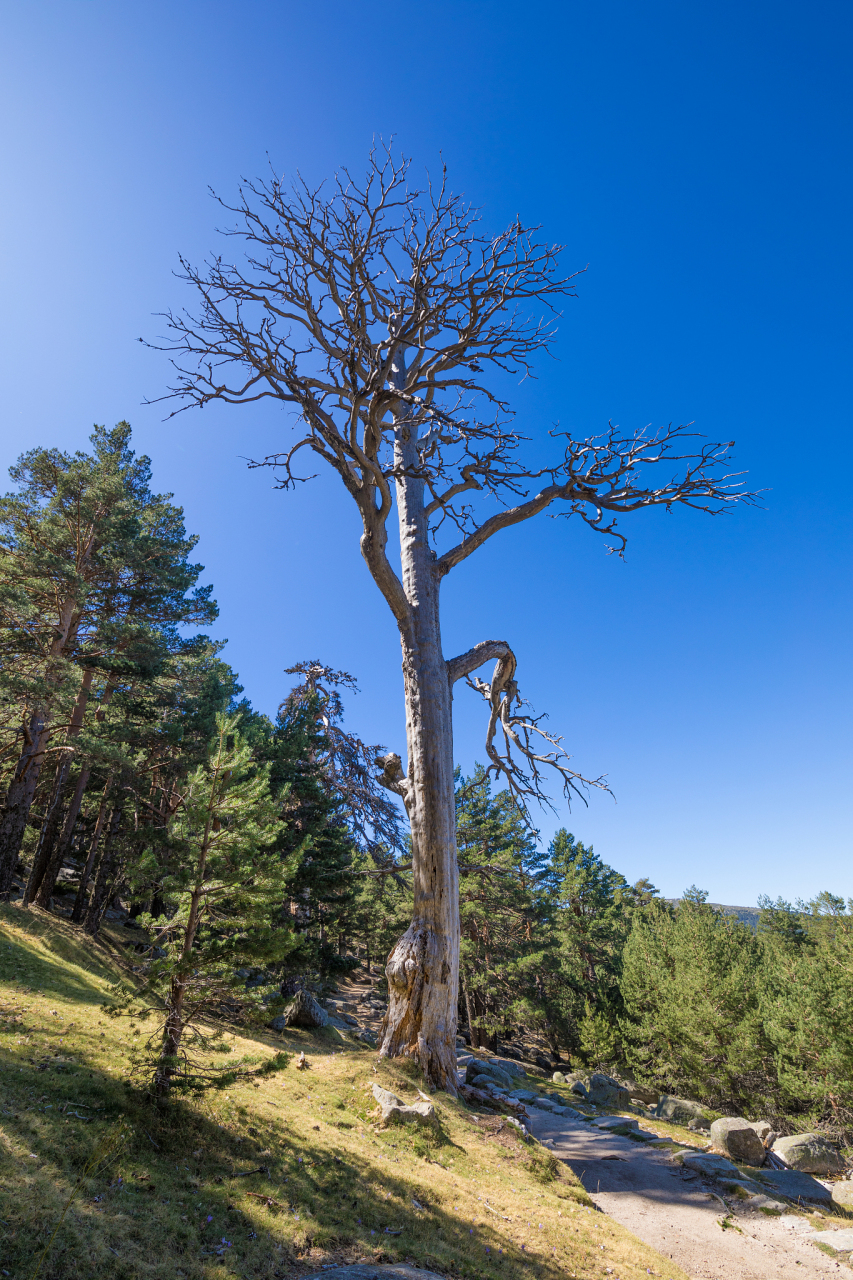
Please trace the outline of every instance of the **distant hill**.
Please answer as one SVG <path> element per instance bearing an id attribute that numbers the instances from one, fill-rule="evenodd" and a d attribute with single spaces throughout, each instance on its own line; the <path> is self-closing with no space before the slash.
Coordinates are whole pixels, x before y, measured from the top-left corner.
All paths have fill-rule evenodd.
<path id="1" fill-rule="evenodd" d="M 759 908 L 731 905 L 710 902 L 706 904 L 727 915 L 733 915 L 755 931 L 757 927 L 760 914 Z M 665 899 L 673 905 L 677 904 L 681 899 Z"/>

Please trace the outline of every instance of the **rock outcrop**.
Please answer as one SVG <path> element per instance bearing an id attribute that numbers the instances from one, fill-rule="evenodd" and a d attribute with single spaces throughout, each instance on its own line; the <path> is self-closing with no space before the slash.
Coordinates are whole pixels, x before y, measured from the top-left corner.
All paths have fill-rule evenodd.
<path id="1" fill-rule="evenodd" d="M 465 1083 L 480 1088 L 495 1086 L 508 1090 L 514 1088 L 517 1082 L 516 1077 L 526 1073 L 518 1069 L 517 1064 L 502 1060 L 498 1061 L 473 1058 L 466 1065 L 466 1072 Z"/>
<path id="2" fill-rule="evenodd" d="M 630 1107 L 630 1092 L 616 1079 L 602 1073 L 593 1073 L 588 1078 L 585 1084 L 585 1096 L 588 1101 L 598 1107 L 621 1109 Z M 573 1084 L 573 1091 L 579 1092 Z"/>
<path id="3" fill-rule="evenodd" d="M 853 1181 L 848 1181 L 836 1182 L 832 1189 L 832 1202 L 839 1207 L 853 1212 Z"/>

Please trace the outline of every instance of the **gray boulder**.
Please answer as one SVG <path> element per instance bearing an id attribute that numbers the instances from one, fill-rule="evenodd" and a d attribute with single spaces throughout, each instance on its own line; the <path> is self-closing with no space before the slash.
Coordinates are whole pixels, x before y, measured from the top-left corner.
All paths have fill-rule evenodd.
<path id="1" fill-rule="evenodd" d="M 832 1188 L 832 1200 L 834 1204 L 841 1208 L 853 1211 L 853 1182 L 849 1181 L 842 1181 L 834 1184 Z"/>
<path id="2" fill-rule="evenodd" d="M 751 1122 L 751 1126 L 757 1134 L 765 1147 L 770 1147 L 777 1136 L 771 1125 L 766 1121 Z"/>
<path id="3" fill-rule="evenodd" d="M 620 1116 L 600 1116 L 593 1121 L 594 1127 L 609 1131 L 614 1131 L 622 1134 L 632 1131 L 639 1131 L 639 1123 L 636 1119 Z"/>
<path id="4" fill-rule="evenodd" d="M 466 1068 L 466 1083 L 478 1087 L 475 1082 L 477 1077 L 487 1077 L 491 1085 L 495 1085 L 507 1089 L 512 1089 L 515 1084 L 514 1078 L 491 1060 L 472 1058 Z"/>
<path id="5" fill-rule="evenodd" d="M 626 1108 L 630 1106 L 630 1093 L 619 1081 L 602 1073 L 595 1073 L 590 1076 L 586 1091 L 586 1095 L 589 1101 L 598 1107 L 621 1108 Z"/>
<path id="6" fill-rule="evenodd" d="M 681 1158 L 684 1167 L 695 1171 L 706 1176 L 717 1178 L 732 1176 L 737 1177 L 739 1173 L 736 1165 L 724 1157 L 707 1153 L 685 1153 Z"/>
<path id="7" fill-rule="evenodd" d="M 408 1105 L 393 1094 L 374 1083 L 372 1087 L 373 1096 L 379 1104 L 384 1125 L 415 1122 L 420 1125 L 431 1125 L 437 1122 L 435 1108 L 431 1102 L 424 1100 Z"/>
<path id="8" fill-rule="evenodd" d="M 710 1120 L 705 1116 L 699 1117 L 695 1116 L 687 1123 L 687 1129 L 693 1132 L 709 1132 L 711 1125 Z"/>
<path id="9" fill-rule="evenodd" d="M 639 1083 L 630 1075 L 618 1077 L 620 1083 L 629 1090 L 632 1100 L 637 1100 L 648 1106 L 656 1106 L 660 1099 L 660 1092 L 652 1087 Z"/>
<path id="10" fill-rule="evenodd" d="M 590 1077 L 588 1073 L 578 1072 L 571 1073 L 561 1073 L 564 1077 L 563 1083 L 567 1084 L 576 1096 L 584 1098 L 587 1096 L 587 1087 Z"/>
<path id="11" fill-rule="evenodd" d="M 559 1071 L 555 1071 L 552 1076 L 552 1083 L 564 1084 L 568 1082 L 567 1081 L 565 1074 Z"/>
<path id="12" fill-rule="evenodd" d="M 488 1060 L 490 1064 L 496 1067 L 511 1077 L 516 1077 L 520 1079 L 526 1077 L 527 1073 L 522 1064 L 513 1059 L 496 1057 Z"/>
<path id="13" fill-rule="evenodd" d="M 834 1146 L 821 1134 L 811 1133 L 778 1138 L 773 1142 L 772 1151 L 778 1156 L 791 1168 L 801 1172 L 822 1175 L 838 1175 L 844 1173 L 845 1165 Z"/>
<path id="14" fill-rule="evenodd" d="M 668 1095 L 661 1095 L 657 1104 L 654 1109 L 654 1115 L 659 1118 L 669 1120 L 677 1124 L 687 1125 L 691 1119 L 709 1119 L 704 1108 L 699 1104 L 691 1100 Z"/>
<path id="15" fill-rule="evenodd" d="M 771 1193 L 785 1198 L 795 1203 L 802 1200 L 831 1206 L 832 1200 L 831 1193 L 823 1184 L 807 1173 L 790 1169 L 780 1170 L 765 1167 L 752 1173 L 751 1177 Z"/>
<path id="16" fill-rule="evenodd" d="M 309 992 L 301 989 L 293 998 L 280 1016 L 273 1019 L 268 1025 L 275 1030 L 282 1030 L 286 1027 L 296 1026 L 301 1028 L 314 1029 L 329 1025 L 329 1016 Z"/>
<path id="17" fill-rule="evenodd" d="M 750 1122 L 740 1117 L 723 1117 L 713 1122 L 710 1129 L 711 1142 L 716 1149 L 736 1161 L 758 1167 L 764 1163 L 766 1156 L 764 1145 Z"/>

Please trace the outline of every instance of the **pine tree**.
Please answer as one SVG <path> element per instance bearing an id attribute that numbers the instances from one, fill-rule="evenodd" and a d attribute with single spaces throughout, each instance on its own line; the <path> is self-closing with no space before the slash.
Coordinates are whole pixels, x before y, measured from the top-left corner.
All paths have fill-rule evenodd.
<path id="1" fill-rule="evenodd" d="M 620 985 L 622 954 L 638 897 L 623 877 L 564 828 L 556 833 L 549 849 L 549 863 L 541 879 L 552 895 L 561 958 L 560 985 L 554 1014 L 569 1045 L 588 1061 L 598 1066 L 620 1057 L 619 1018 L 622 1012 Z"/>
<path id="2" fill-rule="evenodd" d="M 460 955 L 460 980 L 463 1011 L 473 1045 L 497 1049 L 499 1034 L 507 1032 L 512 1024 L 542 1024 L 543 1010 L 540 995 L 540 974 L 544 962 L 543 939 L 535 898 L 535 877 L 531 866 L 535 851 L 535 835 L 529 830 L 514 800 L 505 790 L 493 796 L 487 770 L 478 765 L 470 778 L 464 778 L 457 769 L 457 843 L 459 860 L 461 940 Z"/>
<path id="3" fill-rule="evenodd" d="M 199 1022 L 230 997 L 247 998 L 237 969 L 283 961 L 294 945 L 294 936 L 280 921 L 280 906 L 301 851 L 297 848 L 284 860 L 275 845 L 281 810 L 270 794 L 268 769 L 253 762 L 251 747 L 239 733 L 240 716 L 220 714 L 206 761 L 191 774 L 171 826 L 166 873 L 161 884 L 164 913 L 139 917 L 164 955 L 149 964 L 148 988 L 162 997 L 166 1008 L 154 1075 L 154 1090 L 162 1096 L 177 1087 L 198 1087 L 218 1075 L 215 1069 L 203 1066 L 191 1056 L 192 1045 L 205 1044 Z"/>
<path id="4" fill-rule="evenodd" d="M 759 980 L 763 962 L 762 943 L 745 924 L 712 908 L 696 894 L 685 895 L 675 908 L 656 900 L 636 912 L 622 958 L 621 994 L 626 1009 L 621 1024 L 627 1059 L 641 1080 L 737 1114 L 774 1109 L 776 1093 L 772 1048 L 765 1033 L 759 1002 Z"/>
<path id="5" fill-rule="evenodd" d="M 841 1132 L 853 1128 L 853 899 L 847 901 L 825 892 L 809 903 L 800 903 L 797 910 L 779 899 L 774 905 L 764 899 L 760 926 L 765 947 L 765 961 L 759 986 L 760 1005 L 766 1033 L 775 1048 L 776 1066 L 785 1111 L 808 1112 L 815 1123 L 833 1123 Z"/>
<path id="6" fill-rule="evenodd" d="M 92 454 L 36 449 L 23 456 L 10 472 L 19 489 L 0 500 L 0 634 L 4 647 L 0 678 L 5 696 L 17 703 L 19 714 L 17 763 L 10 780 L 0 826 L 0 892 L 8 892 L 46 755 L 58 753 L 58 762 L 36 866 L 38 880 L 51 868 L 41 892 L 47 906 L 62 856 L 62 841 L 69 839 L 89 780 L 79 778 L 58 855 L 53 857 L 64 790 L 68 781 L 76 742 L 84 725 L 93 684 L 105 675 L 103 696 L 111 699 L 115 684 L 132 670 L 147 669 L 178 640 L 178 626 L 212 620 L 217 614 L 208 589 L 195 587 L 201 567 L 186 560 L 197 540 L 185 536 L 182 513 L 163 496 L 150 493 L 150 461 L 132 454 L 129 424 L 120 422 L 111 432 L 97 427 L 91 437 Z"/>

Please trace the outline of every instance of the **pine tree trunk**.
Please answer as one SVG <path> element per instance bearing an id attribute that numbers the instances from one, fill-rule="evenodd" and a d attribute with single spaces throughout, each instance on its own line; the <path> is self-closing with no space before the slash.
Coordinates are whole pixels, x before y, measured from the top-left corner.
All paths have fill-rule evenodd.
<path id="1" fill-rule="evenodd" d="M 101 800 L 87 859 L 81 873 L 80 881 L 71 917 L 72 922 L 78 923 L 82 920 L 88 884 L 93 869 L 102 831 L 106 817 L 109 794 L 112 779 L 109 775 Z"/>
<path id="2" fill-rule="evenodd" d="M 460 965 L 460 976 L 465 1004 L 465 1008 L 471 1047 L 475 1047 L 475 1036 L 473 1014 L 470 994 L 464 970 Z"/>
<path id="3" fill-rule="evenodd" d="M 112 810 L 92 897 L 87 910 L 84 925 L 85 931 L 94 936 L 99 932 L 102 913 L 106 906 L 111 878 L 117 854 L 116 838 L 120 828 L 122 813 L 117 803 Z"/>
<path id="4" fill-rule="evenodd" d="M 417 469 L 416 447 L 404 423 L 397 431 L 395 458 L 398 462 L 397 496 L 400 531 L 403 587 L 410 607 L 410 624 L 401 629 L 407 730 L 408 778 L 405 799 L 411 829 L 414 906 L 412 924 L 392 951 L 385 968 L 389 983 L 389 1007 L 383 1025 L 381 1056 L 411 1056 L 419 1062 L 429 1083 L 457 1094 L 456 1031 L 458 995 L 459 932 L 458 876 L 452 734 L 451 688 L 441 645 L 439 618 L 439 577 L 434 554 L 429 546 L 423 482 L 411 476 Z"/>
<path id="5" fill-rule="evenodd" d="M 23 908 L 27 908 L 37 892 L 58 836 L 62 820 L 62 802 L 65 784 L 71 765 L 71 757 L 65 754 L 58 764 L 48 807 L 43 821 L 35 854 L 21 904 Z"/>
<path id="6" fill-rule="evenodd" d="M 35 899 L 37 905 L 49 910 L 51 900 L 59 874 L 70 849 L 74 831 L 91 772 L 90 766 L 83 766 L 80 771 L 72 798 L 64 822 L 62 832 L 55 845 L 54 850 L 45 870 L 42 881 Z"/>
<path id="7" fill-rule="evenodd" d="M 168 1009 L 159 1059 L 155 1072 L 154 1084 L 156 1095 L 161 1096 L 168 1095 L 173 1077 L 177 1072 L 176 1060 L 179 1054 L 183 1030 L 183 1009 L 185 986 L 182 975 L 177 975 L 171 980 L 168 1002 Z"/>
<path id="8" fill-rule="evenodd" d="M 19 856 L 30 810 L 37 786 L 50 735 L 50 728 L 46 721 L 46 712 L 40 708 L 32 713 L 26 732 L 26 741 L 8 790 L 0 828 L 0 894 L 7 895 L 11 887 Z"/>
<path id="9" fill-rule="evenodd" d="M 51 733 L 51 709 L 52 696 L 60 679 L 57 663 L 75 636 L 79 620 L 76 603 L 72 598 L 64 601 L 59 612 L 57 629 L 46 660 L 45 682 L 49 692 L 43 702 L 32 711 L 25 735 L 25 745 L 17 764 L 7 795 L 0 827 L 0 897 L 8 894 L 16 868 L 31 807 L 38 783 Z"/>
<path id="10" fill-rule="evenodd" d="M 184 1026 L 183 1009 L 187 978 L 191 967 L 192 952 L 199 925 L 202 888 L 204 881 L 209 836 L 212 823 L 209 817 L 197 866 L 195 886 L 191 897 L 179 968 L 171 979 L 167 1013 L 160 1056 L 154 1077 L 155 1091 L 160 1097 L 169 1093 L 172 1081 L 178 1070 L 176 1062 L 179 1054 Z"/>

